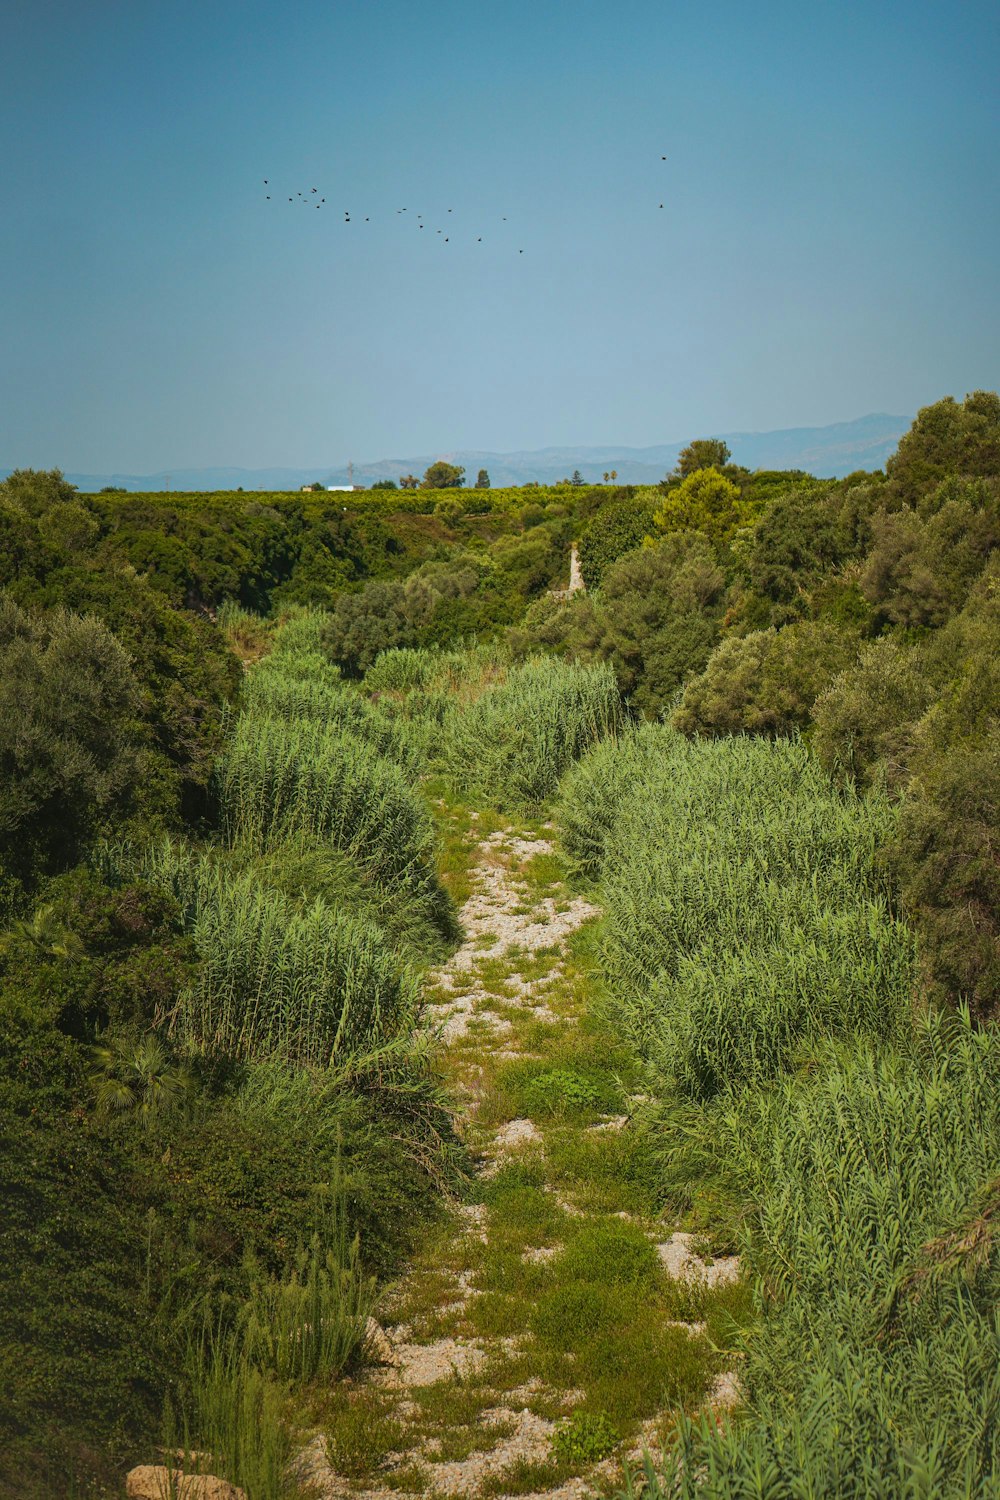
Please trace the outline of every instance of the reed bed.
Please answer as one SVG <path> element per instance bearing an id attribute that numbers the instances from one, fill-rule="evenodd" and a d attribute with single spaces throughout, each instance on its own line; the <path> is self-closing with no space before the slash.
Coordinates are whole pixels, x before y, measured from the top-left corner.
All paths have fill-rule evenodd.
<path id="1" fill-rule="evenodd" d="M 336 668 L 328 665 L 314 653 L 284 654 L 263 664 L 249 676 L 243 695 L 242 708 L 247 717 L 280 719 L 286 723 L 314 723 L 345 731 L 370 744 L 379 754 L 401 765 L 411 774 L 417 774 L 423 761 L 425 748 L 422 738 L 403 721 L 389 716 L 355 690 L 344 685 Z"/>
<path id="2" fill-rule="evenodd" d="M 329 621 L 329 611 L 318 607 L 297 606 L 283 618 L 274 636 L 272 656 L 291 655 L 317 655 L 326 658 L 324 642 Z"/>
<path id="3" fill-rule="evenodd" d="M 381 653 L 365 675 L 364 690 L 370 693 L 406 694 L 417 690 L 442 692 L 452 697 L 462 697 L 483 689 L 492 681 L 505 675 L 510 662 L 509 651 L 500 641 L 449 650 L 434 648 L 392 648 Z"/>
<path id="4" fill-rule="evenodd" d="M 277 1056 L 297 1065 L 331 1066 L 355 1054 L 370 1052 L 411 1026 L 417 1003 L 417 984 L 375 923 L 341 913 L 317 899 L 302 911 L 292 899 L 258 881 L 251 873 L 235 874 L 211 858 L 165 842 L 146 851 L 137 869 L 146 879 L 169 891 L 177 902 L 185 929 L 192 934 L 199 960 L 196 983 L 180 1000 L 176 1026 L 194 1045 L 246 1060 Z"/>
<path id="5" fill-rule="evenodd" d="M 286 843 L 328 842 L 354 856 L 374 880 L 415 885 L 434 883 L 429 861 L 433 843 L 430 815 L 402 770 L 350 731 L 311 720 L 287 720 L 253 713 L 237 720 L 231 742 L 218 767 L 216 779 L 225 839 L 258 852 Z"/>
<path id="6" fill-rule="evenodd" d="M 584 666 L 544 657 L 511 669 L 504 680 L 489 688 L 474 701 L 456 710 L 443 724 L 443 759 L 453 781 L 461 792 L 487 798 L 502 810 L 537 810 L 555 791 L 562 776 L 571 764 L 602 739 L 615 733 L 623 723 L 624 711 L 613 671 L 608 665 Z"/>
<path id="7" fill-rule="evenodd" d="M 954 1500 L 995 1495 L 1000 1473 L 1000 1182 L 1000 1042 L 995 1033 L 973 1031 L 967 1016 L 922 1017 L 905 1051 L 866 1044 L 820 1048 L 807 1079 L 785 1079 L 776 1090 L 750 1092 L 712 1117 L 715 1148 L 753 1207 L 740 1244 L 762 1322 L 746 1340 L 741 1374 L 748 1399 L 747 1417 L 736 1425 L 680 1421 L 679 1441 L 662 1473 L 650 1466 L 647 1500 L 742 1500 L 746 1497 L 857 1496 Z"/>
<path id="8" fill-rule="evenodd" d="M 690 744 L 666 726 L 650 726 L 622 741 L 622 766 L 616 766 L 613 749 L 602 745 L 567 778 L 559 815 L 568 849 L 589 873 L 602 873 L 606 915 L 603 961 L 620 1027 L 657 1070 L 661 1089 L 695 1100 L 766 1081 L 792 1065 L 802 1042 L 819 1036 L 862 1033 L 889 1038 L 906 1026 L 914 969 L 913 939 L 894 917 L 875 857 L 893 828 L 894 810 L 877 792 L 864 799 L 834 790 L 800 744 L 743 739 Z"/>

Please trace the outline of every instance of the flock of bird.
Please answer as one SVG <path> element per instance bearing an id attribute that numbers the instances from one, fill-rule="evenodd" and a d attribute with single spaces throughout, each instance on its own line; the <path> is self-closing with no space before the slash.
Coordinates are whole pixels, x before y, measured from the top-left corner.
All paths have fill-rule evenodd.
<path id="1" fill-rule="evenodd" d="M 327 206 L 327 198 L 319 194 L 319 189 L 314 186 L 307 190 L 297 190 L 294 195 L 288 195 L 287 202 L 295 206 L 305 206 L 320 209 Z M 362 221 L 358 215 L 353 217 L 349 209 L 343 209 L 343 223 L 348 224 Z M 420 232 L 428 227 L 422 213 L 415 213 L 413 220 Z M 444 243 L 450 243 L 452 237 L 443 227 L 435 228 L 435 233 L 441 236 Z M 266 191 L 265 201 L 278 201 L 286 195 Z M 396 216 L 409 213 L 407 206 L 395 209 Z M 263 179 L 264 188 L 268 190 L 271 186 L 269 179 Z M 477 235 L 475 243 L 482 243 L 483 235 Z M 363 223 L 372 222 L 369 215 L 363 217 Z M 451 214 L 455 211 L 449 206 L 446 213 Z M 502 222 L 507 222 L 507 216 L 502 216 Z M 661 202 L 658 209 L 663 209 L 665 205 Z M 662 156 L 661 161 L 666 162 L 667 156 Z M 518 254 L 524 254 L 523 249 L 519 249 Z"/>

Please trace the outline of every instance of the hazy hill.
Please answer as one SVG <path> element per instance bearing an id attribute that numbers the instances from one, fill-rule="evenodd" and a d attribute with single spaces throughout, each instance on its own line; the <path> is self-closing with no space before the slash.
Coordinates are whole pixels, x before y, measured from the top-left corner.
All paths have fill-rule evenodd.
<path id="1" fill-rule="evenodd" d="M 507 453 L 473 450 L 433 453 L 354 464 L 353 482 L 366 485 L 383 478 L 397 479 L 404 473 L 420 474 L 439 457 L 464 466 L 471 484 L 480 468 L 486 468 L 494 485 L 520 485 L 532 480 L 550 484 L 579 470 L 586 480 L 598 482 L 606 471 L 615 470 L 620 483 L 658 482 L 675 464 L 678 453 L 691 436 L 722 436 L 730 446 L 734 461 L 750 468 L 801 468 L 822 477 L 841 477 L 855 470 L 881 468 L 910 424 L 910 417 L 872 413 L 854 420 L 820 427 L 786 429 L 762 433 L 692 434 L 682 440 L 643 448 L 610 445 L 561 447 Z M 67 478 L 84 491 L 92 492 L 108 484 L 136 491 L 258 489 L 273 490 L 296 489 L 317 479 L 330 484 L 347 484 L 347 465 L 316 464 L 302 468 L 278 467 L 259 469 L 228 467 L 175 470 L 148 475 L 67 473 Z"/>

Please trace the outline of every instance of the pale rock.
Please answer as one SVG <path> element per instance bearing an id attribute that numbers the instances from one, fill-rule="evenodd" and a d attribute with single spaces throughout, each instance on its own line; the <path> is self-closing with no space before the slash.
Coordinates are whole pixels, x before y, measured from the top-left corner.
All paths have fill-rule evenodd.
<path id="1" fill-rule="evenodd" d="M 126 1477 L 126 1493 L 130 1500 L 247 1500 L 245 1492 L 227 1481 L 209 1474 L 191 1475 L 172 1474 L 165 1465 L 141 1465 L 132 1469 Z"/>

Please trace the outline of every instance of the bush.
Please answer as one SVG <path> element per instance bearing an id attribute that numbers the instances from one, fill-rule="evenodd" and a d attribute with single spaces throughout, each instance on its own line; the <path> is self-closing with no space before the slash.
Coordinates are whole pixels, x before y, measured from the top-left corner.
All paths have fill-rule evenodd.
<path id="1" fill-rule="evenodd" d="M 920 410 L 909 432 L 900 439 L 897 451 L 887 462 L 887 494 L 893 501 L 914 504 L 948 476 L 1000 478 L 1000 398 L 993 392 L 977 391 L 960 403 L 949 397 Z"/>
<path id="2" fill-rule="evenodd" d="M 606 622 L 600 653 L 612 661 L 620 686 L 638 711 L 650 716 L 662 714 L 688 676 L 705 665 L 718 638 L 725 598 L 725 581 L 711 544 L 698 534 L 684 533 L 669 536 L 658 545 L 627 554 L 606 571 L 599 604 Z"/>
<path id="3" fill-rule="evenodd" d="M 585 583 L 589 590 L 599 588 L 609 567 L 623 555 L 637 549 L 654 530 L 654 506 L 651 496 L 622 498 L 614 497 L 599 509 L 585 528 L 579 542 L 579 559 Z"/>
<path id="4" fill-rule="evenodd" d="M 873 519 L 873 544 L 860 579 L 863 592 L 885 619 L 908 628 L 939 627 L 961 610 L 991 555 L 1000 547 L 1000 483 L 984 480 L 963 484 L 951 479 L 923 498 L 919 511 L 906 509 L 893 513 L 881 512 Z"/>
<path id="5" fill-rule="evenodd" d="M 557 1426 L 552 1439 L 553 1455 L 557 1462 L 563 1462 L 575 1465 L 590 1465 L 601 1461 L 612 1453 L 620 1441 L 620 1434 L 606 1413 L 577 1412 Z"/>
<path id="6" fill-rule="evenodd" d="M 0 853 L 10 864 L 29 871 L 72 859 L 102 820 L 126 813 L 140 774 L 143 737 L 137 718 L 140 704 L 139 688 L 123 648 L 100 622 L 58 610 L 44 617 L 29 615 L 11 601 L 0 596 Z"/>
<path id="7" fill-rule="evenodd" d="M 828 621 L 804 621 L 775 632 L 774 628 L 741 637 L 728 637 L 717 648 L 701 674 L 688 682 L 671 722 L 685 734 L 719 735 L 740 734 L 790 735 L 809 726 L 815 702 L 834 679 L 854 662 L 858 642 L 854 632 Z"/>
<path id="8" fill-rule="evenodd" d="M 340 595 L 333 607 L 325 633 L 325 645 L 332 659 L 349 677 L 357 678 L 363 675 L 381 653 L 389 648 L 413 644 L 416 636 L 405 611 L 405 595 L 402 585 L 394 582 L 372 582 L 359 592 Z"/>

